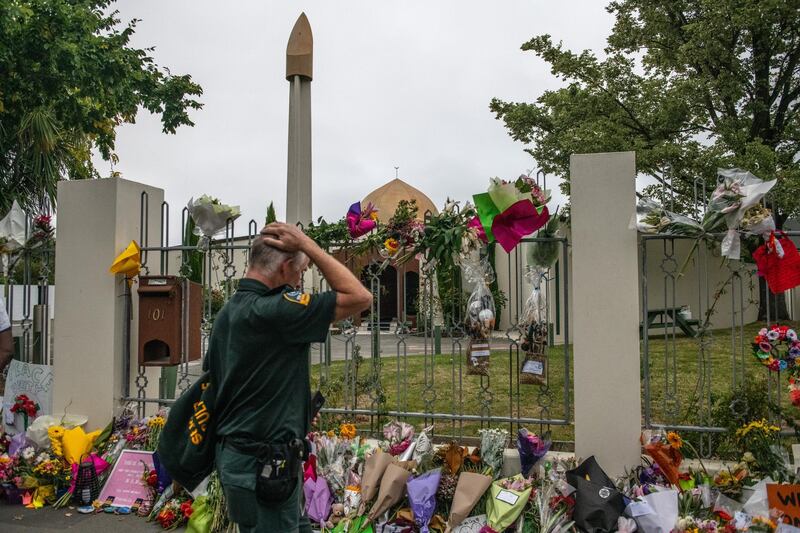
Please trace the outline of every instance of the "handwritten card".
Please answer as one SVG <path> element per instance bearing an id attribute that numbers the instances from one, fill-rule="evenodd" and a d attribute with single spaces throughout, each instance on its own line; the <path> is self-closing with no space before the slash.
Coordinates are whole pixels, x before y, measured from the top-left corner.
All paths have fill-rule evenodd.
<path id="1" fill-rule="evenodd" d="M 776 509 L 784 512 L 783 521 L 786 523 L 796 527 L 800 527 L 800 485 L 789 485 L 767 484 L 767 496 L 770 509 Z"/>
<path id="2" fill-rule="evenodd" d="M 479 533 L 482 527 L 487 524 L 487 516 L 484 514 L 469 517 L 464 520 L 461 524 L 453 529 L 451 533 Z"/>

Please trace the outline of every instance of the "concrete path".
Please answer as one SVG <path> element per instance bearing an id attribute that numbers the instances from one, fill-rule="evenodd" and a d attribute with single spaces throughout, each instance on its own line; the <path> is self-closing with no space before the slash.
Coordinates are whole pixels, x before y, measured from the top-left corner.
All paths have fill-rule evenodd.
<path id="1" fill-rule="evenodd" d="M 107 514 L 84 515 L 71 508 L 60 509 L 46 508 L 35 510 L 31 510 L 19 505 L 8 505 L 4 500 L 0 500 L 0 530 L 4 533 L 27 533 L 69 530 L 84 533 L 104 533 L 109 532 L 120 533 L 149 531 L 154 533 L 162 530 L 156 522 L 148 523 L 145 518 L 129 515 L 122 516 Z"/>

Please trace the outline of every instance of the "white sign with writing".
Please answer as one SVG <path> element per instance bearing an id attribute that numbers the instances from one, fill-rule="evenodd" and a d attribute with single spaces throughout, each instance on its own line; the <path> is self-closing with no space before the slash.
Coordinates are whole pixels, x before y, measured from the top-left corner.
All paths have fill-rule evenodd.
<path id="1" fill-rule="evenodd" d="M 24 394 L 31 400 L 39 405 L 37 416 L 52 413 L 52 406 L 53 371 L 51 366 L 23 362 L 16 360 L 12 360 L 9 366 L 3 399 L 4 420 L 6 424 L 6 428 L 8 432 L 23 431 L 22 422 L 14 423 L 14 417 L 10 410 L 19 395 Z M 21 419 L 21 415 L 16 417 Z M 34 420 L 29 420 L 30 424 Z"/>
<path id="2" fill-rule="evenodd" d="M 453 529 L 451 533 L 479 533 L 482 527 L 487 524 L 487 516 L 484 514 L 469 517 L 464 520 L 461 524 Z"/>

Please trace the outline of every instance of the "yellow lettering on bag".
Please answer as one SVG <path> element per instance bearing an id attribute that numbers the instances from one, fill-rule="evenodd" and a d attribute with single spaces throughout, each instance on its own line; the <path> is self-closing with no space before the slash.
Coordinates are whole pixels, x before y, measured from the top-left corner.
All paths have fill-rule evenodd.
<path id="1" fill-rule="evenodd" d="M 202 443 L 204 439 L 204 435 L 207 430 L 207 424 L 211 417 L 211 415 L 204 402 L 201 400 L 193 404 L 194 414 L 190 419 L 188 425 L 191 442 L 195 445 L 198 445 Z"/>

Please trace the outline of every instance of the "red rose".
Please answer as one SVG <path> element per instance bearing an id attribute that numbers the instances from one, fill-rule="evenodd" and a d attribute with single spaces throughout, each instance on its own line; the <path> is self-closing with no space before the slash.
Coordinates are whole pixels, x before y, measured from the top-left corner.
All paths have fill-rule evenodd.
<path id="1" fill-rule="evenodd" d="M 180 509 L 183 514 L 185 518 L 189 518 L 191 515 L 193 511 L 192 507 L 192 503 L 187 501 L 181 504 Z"/>
<path id="2" fill-rule="evenodd" d="M 161 526 L 165 529 L 169 528 L 175 520 L 175 512 L 171 509 L 167 509 L 158 514 L 157 520 Z"/>
<path id="3" fill-rule="evenodd" d="M 152 471 L 148 474 L 147 479 L 147 484 L 152 487 L 156 487 L 156 486 L 158 482 L 158 477 L 156 471 Z"/>

